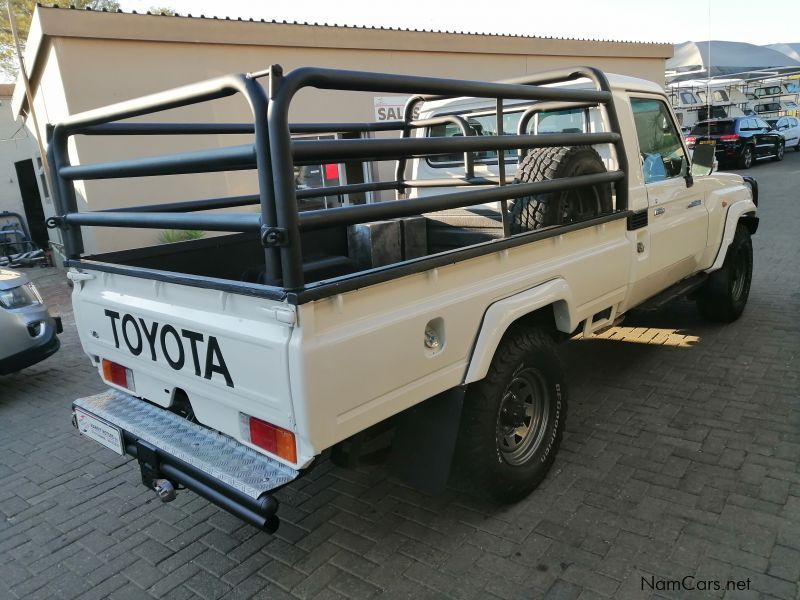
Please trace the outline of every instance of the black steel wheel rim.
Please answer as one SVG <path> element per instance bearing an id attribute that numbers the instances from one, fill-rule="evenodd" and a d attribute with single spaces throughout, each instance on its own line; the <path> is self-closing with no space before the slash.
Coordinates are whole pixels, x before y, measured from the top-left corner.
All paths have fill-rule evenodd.
<path id="1" fill-rule="evenodd" d="M 497 428 L 497 443 L 500 454 L 505 462 L 513 466 L 519 466 L 525 464 L 542 444 L 549 419 L 550 390 L 542 373 L 537 368 L 521 366 L 514 374 L 511 381 L 504 391 L 499 410 Z"/>
<path id="2" fill-rule="evenodd" d="M 734 258 L 732 284 L 731 295 L 734 302 L 740 301 L 745 291 L 747 280 L 747 270 L 748 262 L 746 249 L 740 246 L 736 251 Z"/>

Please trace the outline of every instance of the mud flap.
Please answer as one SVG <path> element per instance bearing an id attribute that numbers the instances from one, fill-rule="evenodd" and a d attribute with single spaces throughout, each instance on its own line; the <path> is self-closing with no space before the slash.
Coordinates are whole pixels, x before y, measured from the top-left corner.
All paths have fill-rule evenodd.
<path id="1" fill-rule="evenodd" d="M 394 475 L 423 492 L 434 494 L 443 492 L 447 484 L 459 429 L 460 419 L 466 387 L 460 386 L 441 393 L 417 405 L 398 415 L 389 463 L 390 468 Z"/>

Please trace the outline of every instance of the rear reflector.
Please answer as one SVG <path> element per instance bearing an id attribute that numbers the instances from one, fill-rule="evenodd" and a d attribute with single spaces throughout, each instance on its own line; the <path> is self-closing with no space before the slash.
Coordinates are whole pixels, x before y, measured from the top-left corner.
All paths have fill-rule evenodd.
<path id="1" fill-rule="evenodd" d="M 295 437 L 293 433 L 289 431 L 253 417 L 249 417 L 249 430 L 251 443 L 262 448 L 267 451 L 292 463 L 297 463 L 297 457 Z"/>
<path id="2" fill-rule="evenodd" d="M 135 384 L 133 374 L 131 370 L 123 366 L 105 359 L 102 359 L 102 367 L 103 377 L 107 382 L 115 384 L 131 391 L 135 391 Z"/>

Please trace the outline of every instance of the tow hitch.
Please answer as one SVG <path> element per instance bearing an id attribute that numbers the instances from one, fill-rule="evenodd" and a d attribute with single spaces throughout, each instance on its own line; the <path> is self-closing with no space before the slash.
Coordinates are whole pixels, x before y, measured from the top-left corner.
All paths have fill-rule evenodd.
<path id="1" fill-rule="evenodd" d="M 154 491 L 161 501 L 170 502 L 176 498 L 177 490 L 185 488 L 194 492 L 249 523 L 269 533 L 275 532 L 279 525 L 278 502 L 273 496 L 274 491 L 298 477 L 297 471 L 230 438 L 199 424 L 191 422 L 171 412 L 119 391 L 110 390 L 102 394 L 76 400 L 73 404 L 74 410 L 95 420 L 99 431 L 92 439 L 119 453 L 134 457 L 139 465 L 142 483 Z"/>
<path id="2" fill-rule="evenodd" d="M 173 501 L 177 495 L 176 487 L 171 481 L 160 477 L 158 456 L 156 448 L 150 444 L 141 440 L 136 440 L 135 445 L 137 450 L 136 454 L 140 469 L 142 481 L 144 485 L 154 490 L 159 499 L 164 503 Z"/>

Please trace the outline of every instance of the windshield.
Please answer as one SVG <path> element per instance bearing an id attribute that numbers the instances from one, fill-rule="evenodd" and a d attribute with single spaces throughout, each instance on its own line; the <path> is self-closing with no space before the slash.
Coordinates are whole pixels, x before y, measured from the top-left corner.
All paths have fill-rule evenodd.
<path id="1" fill-rule="evenodd" d="M 703 122 L 696 124 L 692 130 L 690 135 L 698 136 L 699 135 L 721 135 L 734 133 L 734 121 L 715 121 L 713 122 Z"/>

